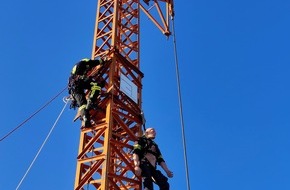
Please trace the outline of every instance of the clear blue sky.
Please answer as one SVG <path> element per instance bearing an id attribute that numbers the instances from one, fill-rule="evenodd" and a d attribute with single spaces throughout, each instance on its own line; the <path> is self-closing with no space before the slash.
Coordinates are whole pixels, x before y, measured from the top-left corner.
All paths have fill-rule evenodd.
<path id="1" fill-rule="evenodd" d="M 290 2 L 286 0 L 257 0 L 233 1 L 196 0 L 192 1 L 175 1 L 175 23 L 182 95 L 191 190 L 290 190 L 290 87 L 290 26 Z M 83 1 L 57 1 L 15 0 L 2 2 L 0 8 L 0 50 L 1 64 L 0 77 L 2 88 L 0 95 L 2 102 L 0 137 L 2 137 L 17 126 L 64 88 L 71 68 L 75 62 L 84 57 L 90 57 L 91 53 L 97 0 Z M 141 68 L 145 75 L 143 82 L 143 105 L 148 125 L 157 129 L 157 141 L 170 168 L 174 173 L 174 178 L 170 179 L 171 190 L 186 190 L 185 171 L 175 70 L 172 37 L 167 40 L 148 19 L 142 16 L 141 37 Z M 36 161 L 20 187 L 21 190 L 68 190 L 73 189 L 77 154 L 79 141 L 79 122 L 72 123 L 75 111 L 67 108 Z M 0 190 L 14 190 L 26 171 L 64 105 L 62 98 L 66 92 L 44 110 L 6 139 L 0 142 Z"/>

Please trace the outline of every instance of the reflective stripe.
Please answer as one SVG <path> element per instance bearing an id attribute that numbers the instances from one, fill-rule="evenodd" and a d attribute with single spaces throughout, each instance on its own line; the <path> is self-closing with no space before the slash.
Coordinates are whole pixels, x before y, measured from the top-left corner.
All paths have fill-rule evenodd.
<path id="1" fill-rule="evenodd" d="M 76 73 L 77 65 L 75 65 L 72 70 L 71 73 L 74 74 Z"/>
<path id="2" fill-rule="evenodd" d="M 93 82 L 91 82 L 90 85 L 92 85 L 91 89 L 92 91 L 101 90 L 101 89 L 100 85 L 99 87 L 97 83 Z"/>
<path id="3" fill-rule="evenodd" d="M 90 85 L 95 85 L 96 87 L 97 83 L 95 82 L 90 82 Z"/>
<path id="4" fill-rule="evenodd" d="M 81 105 L 83 106 L 79 107 L 78 111 L 80 111 L 85 108 L 86 108 L 86 105 Z"/>
<path id="5" fill-rule="evenodd" d="M 89 97 L 92 98 L 94 97 L 95 91 L 96 90 L 92 90 Z"/>
<path id="6" fill-rule="evenodd" d="M 133 147 L 135 149 L 141 149 L 141 145 L 137 144 L 134 144 Z"/>
<path id="7" fill-rule="evenodd" d="M 94 94 L 95 96 L 95 91 L 96 91 L 98 86 L 94 87 L 95 88 L 92 87 L 91 89 L 90 98 L 93 98 Z M 101 90 L 100 86 L 98 90 L 100 91 Z"/>
<path id="8" fill-rule="evenodd" d="M 91 89 L 92 91 L 101 90 L 101 87 L 99 86 L 95 86 L 95 85 L 91 87 Z"/>

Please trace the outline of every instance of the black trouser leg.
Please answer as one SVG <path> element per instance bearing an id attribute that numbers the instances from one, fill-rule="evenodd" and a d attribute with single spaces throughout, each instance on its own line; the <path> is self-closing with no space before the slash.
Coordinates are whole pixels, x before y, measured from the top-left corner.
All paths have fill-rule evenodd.
<path id="1" fill-rule="evenodd" d="M 143 177 L 143 182 L 144 190 L 153 190 L 153 182 L 151 178 L 149 177 Z"/>
<path id="2" fill-rule="evenodd" d="M 153 190 L 153 186 L 152 173 L 152 166 L 149 165 L 149 163 L 143 163 L 139 165 L 141 166 L 140 167 L 142 171 L 142 177 L 144 190 Z"/>
<path id="3" fill-rule="evenodd" d="M 91 125 L 91 120 L 90 122 L 91 118 L 90 117 L 89 110 L 85 108 L 84 110 L 85 122 L 85 127 L 90 127 Z"/>
<path id="4" fill-rule="evenodd" d="M 87 101 L 84 93 L 74 93 L 73 96 L 77 103 L 78 107 L 82 107 L 80 106 L 85 105 L 87 104 Z"/>
<path id="5" fill-rule="evenodd" d="M 100 91 L 98 90 L 92 90 L 89 95 L 89 99 L 87 107 L 88 109 L 92 109 L 92 108 L 96 109 L 97 107 L 97 101 L 96 103 L 97 99 L 96 99 L 99 95 Z"/>
<path id="6" fill-rule="evenodd" d="M 89 127 L 90 125 L 90 117 L 89 110 L 87 108 L 87 102 L 86 98 L 85 93 L 77 93 L 73 94 L 74 97 L 77 102 L 82 120 L 84 120 L 85 124 L 85 127 Z"/>
<path id="7" fill-rule="evenodd" d="M 156 184 L 159 186 L 160 190 L 169 190 L 169 187 L 168 178 L 164 176 L 161 172 L 162 171 L 156 170 L 153 175 L 153 179 L 154 179 Z"/>

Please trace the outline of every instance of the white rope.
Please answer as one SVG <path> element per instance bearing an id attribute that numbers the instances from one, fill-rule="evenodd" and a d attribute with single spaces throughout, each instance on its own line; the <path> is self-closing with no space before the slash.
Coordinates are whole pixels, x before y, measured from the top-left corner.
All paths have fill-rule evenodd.
<path id="1" fill-rule="evenodd" d="M 66 100 L 68 99 L 62 99 L 64 100 L 65 104 L 59 115 L 56 120 L 49 132 L 45 139 L 36 155 L 30 165 L 16 188 L 16 190 L 18 190 L 23 181 L 32 167 L 34 163 L 39 155 L 42 149 L 50 136 L 56 125 L 59 119 L 63 113 L 69 101 L 65 101 Z"/>

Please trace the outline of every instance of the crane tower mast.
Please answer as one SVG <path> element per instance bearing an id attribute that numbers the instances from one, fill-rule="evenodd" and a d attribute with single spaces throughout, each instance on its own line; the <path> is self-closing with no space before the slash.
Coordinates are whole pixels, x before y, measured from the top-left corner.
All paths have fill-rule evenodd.
<path id="1" fill-rule="evenodd" d="M 102 90 L 101 95 L 96 102 L 98 105 L 98 110 L 91 110 L 93 124 L 91 128 L 82 128 L 80 134 L 79 149 L 78 153 L 74 189 L 79 190 L 89 189 L 108 190 L 126 189 L 141 190 L 141 178 L 134 175 L 134 166 L 132 158 L 132 147 L 138 136 L 142 134 L 142 128 L 143 120 L 141 116 L 142 108 L 142 82 L 143 74 L 140 70 L 140 12 L 143 11 L 159 30 L 166 36 L 170 36 L 169 23 L 169 17 L 173 15 L 173 4 L 172 0 L 146 0 L 142 1 L 138 0 L 98 0 L 92 55 L 92 59 L 102 58 L 112 60 L 106 63 L 97 71 L 92 71 L 105 81 L 105 86 Z"/>

